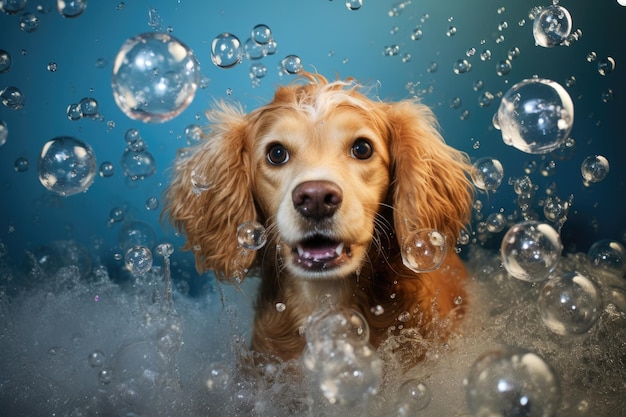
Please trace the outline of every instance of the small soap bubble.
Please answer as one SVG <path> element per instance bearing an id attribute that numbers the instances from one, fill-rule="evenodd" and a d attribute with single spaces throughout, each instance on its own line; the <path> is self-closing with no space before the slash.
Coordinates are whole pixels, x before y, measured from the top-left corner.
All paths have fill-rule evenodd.
<path id="1" fill-rule="evenodd" d="M 403 383 L 399 388 L 397 394 L 396 408 L 398 417 L 413 417 L 418 415 L 420 410 L 422 410 L 426 408 L 430 402 L 431 398 L 430 388 L 421 381 L 414 379 L 410 379 Z"/>
<path id="2" fill-rule="evenodd" d="M 19 26 L 21 30 L 27 33 L 32 33 L 36 31 L 39 27 L 40 22 L 38 17 L 34 13 L 26 12 L 20 17 Z"/>
<path id="3" fill-rule="evenodd" d="M 266 244 L 267 238 L 266 228 L 261 224 L 255 221 L 251 221 L 239 225 L 237 229 L 237 239 L 239 245 L 246 249 L 253 250 L 261 249 Z"/>
<path id="4" fill-rule="evenodd" d="M 153 211 L 159 208 L 159 201 L 157 197 L 152 196 L 147 199 L 145 203 L 145 206 L 147 210 Z"/>
<path id="5" fill-rule="evenodd" d="M 535 18 L 533 24 L 533 34 L 536 45 L 544 47 L 553 47 L 562 44 L 570 35 L 572 28 L 572 19 L 568 10 L 562 6 L 558 5 L 552 5 L 544 8 Z"/>
<path id="6" fill-rule="evenodd" d="M 595 267 L 612 272 L 622 277 L 626 271 L 626 248 L 620 243 L 614 240 L 607 239 L 603 239 L 592 244 L 588 251 L 587 255 L 591 263 Z"/>
<path id="7" fill-rule="evenodd" d="M 195 195 L 199 195 L 204 192 L 208 190 L 212 187 L 212 183 L 208 180 L 204 174 L 198 172 L 194 169 L 191 174 L 191 179 L 192 191 Z"/>
<path id="8" fill-rule="evenodd" d="M 500 185 L 504 177 L 504 172 L 503 167 L 500 161 L 491 157 L 482 157 L 473 164 L 471 173 L 472 181 L 477 188 L 487 191 L 495 191 Z"/>
<path id="9" fill-rule="evenodd" d="M 346 0 L 345 4 L 346 4 L 347 9 L 350 10 L 354 11 L 359 9 L 361 8 L 363 4 L 363 0 Z"/>
<path id="10" fill-rule="evenodd" d="M 464 59 L 460 59 L 455 62 L 453 66 L 453 70 L 455 74 L 462 74 L 467 72 L 471 70 L 471 64 L 468 60 Z"/>
<path id="11" fill-rule="evenodd" d="M 499 76 L 503 76 L 507 75 L 511 72 L 512 68 L 512 64 L 511 64 L 510 60 L 506 59 L 507 60 L 502 60 L 497 63 L 496 68 L 496 74 Z"/>
<path id="12" fill-rule="evenodd" d="M 68 119 L 73 121 L 80 120 L 83 116 L 82 112 L 81 107 L 78 103 L 74 103 L 72 104 L 71 104 L 67 107 L 66 112 Z"/>
<path id="13" fill-rule="evenodd" d="M 576 272 L 568 272 L 547 281 L 541 291 L 538 301 L 538 306 L 542 320 L 547 327 L 556 334 L 563 335 L 581 334 L 586 332 L 592 327 L 599 317 L 602 311 L 602 299 L 600 291 L 593 282 L 586 277 Z"/>
<path id="14" fill-rule="evenodd" d="M 114 379 L 115 375 L 114 369 L 111 367 L 105 367 L 100 370 L 98 374 L 98 381 L 104 385 L 107 385 L 111 383 Z"/>
<path id="15" fill-rule="evenodd" d="M 591 51 L 586 55 L 586 59 L 588 63 L 594 62 L 597 58 L 597 54 L 595 51 Z"/>
<path id="16" fill-rule="evenodd" d="M 473 87 L 472 87 L 474 91 L 479 91 L 484 87 L 484 83 L 482 80 L 478 80 L 473 83 Z"/>
<path id="17" fill-rule="evenodd" d="M 280 302 L 278 303 L 276 303 L 275 307 L 277 312 L 284 312 L 286 309 L 286 305 L 284 303 Z"/>
<path id="18" fill-rule="evenodd" d="M 9 15 L 15 14 L 23 10 L 27 4 L 27 0 L 5 0 L 0 2 L 0 11 L 1 11 Z"/>
<path id="19" fill-rule="evenodd" d="M 99 175 L 106 178 L 110 177 L 114 175 L 114 166 L 111 162 L 107 161 L 103 162 L 102 162 L 100 166 Z"/>
<path id="20" fill-rule="evenodd" d="M 164 122 L 178 116 L 193 101 L 200 78 L 200 66 L 193 52 L 184 44 L 167 33 L 150 32 L 141 34 L 126 40 L 116 55 L 112 76 L 112 88 L 115 101 L 118 106 L 129 118 L 146 122 Z"/>
<path id="21" fill-rule="evenodd" d="M 98 116 L 98 110 L 99 106 L 97 100 L 91 97 L 87 97 L 80 100 L 79 104 L 82 115 L 84 117 L 94 118 Z"/>
<path id="22" fill-rule="evenodd" d="M 592 156 L 585 158 L 581 165 L 581 173 L 585 183 L 595 183 L 600 182 L 605 179 L 609 172 L 610 167 L 608 160 L 604 156 L 600 155 L 596 155 Z"/>
<path id="23" fill-rule="evenodd" d="M 556 171 L 556 163 L 553 159 L 549 159 L 542 162 L 540 169 L 540 172 L 542 176 L 547 177 L 555 175 Z"/>
<path id="24" fill-rule="evenodd" d="M 24 172 L 28 171 L 29 167 L 29 160 L 24 157 L 19 157 L 15 160 L 14 164 L 14 168 L 16 172 Z"/>
<path id="25" fill-rule="evenodd" d="M 571 98 L 565 89 L 559 84 L 553 81 L 539 78 L 533 78 L 521 81 L 510 88 L 502 98 L 497 117 L 498 125 L 505 143 L 522 151 L 533 154 L 541 154 L 549 152 L 555 149 L 568 138 L 574 122 L 574 106 Z"/>
<path id="26" fill-rule="evenodd" d="M 481 61 L 485 62 L 491 60 L 492 54 L 490 50 L 488 49 L 484 49 L 479 56 L 481 60 Z"/>
<path id="27" fill-rule="evenodd" d="M 111 222 L 116 223 L 123 221 L 124 217 L 124 212 L 123 208 L 115 207 L 111 209 L 109 216 Z"/>
<path id="28" fill-rule="evenodd" d="M 446 36 L 450 37 L 454 36 L 457 32 L 457 28 L 454 26 L 449 26 L 447 30 L 446 31 Z"/>
<path id="29" fill-rule="evenodd" d="M 296 74 L 300 72 L 303 68 L 301 58 L 295 55 L 287 55 L 281 62 L 281 68 L 288 74 Z"/>
<path id="30" fill-rule="evenodd" d="M 128 147 L 122 155 L 121 164 L 125 176 L 129 177 L 133 181 L 142 180 L 152 175 L 156 172 L 156 163 L 154 158 L 151 153 L 147 150 L 136 151 L 131 149 Z"/>
<path id="31" fill-rule="evenodd" d="M 267 25 L 263 24 L 258 24 L 252 29 L 251 34 L 251 39 L 258 44 L 262 45 L 266 45 L 268 43 L 272 40 L 272 36 L 271 29 Z"/>
<path id="32" fill-rule="evenodd" d="M 422 31 L 421 27 L 417 27 L 412 31 L 411 36 L 411 40 L 415 40 L 414 41 L 422 39 L 423 35 L 423 31 Z"/>
<path id="33" fill-rule="evenodd" d="M 605 76 L 613 72 L 614 71 L 616 66 L 614 58 L 610 57 L 603 58 L 599 60 L 597 66 L 599 75 Z"/>
<path id="34" fill-rule="evenodd" d="M 518 47 L 514 47 L 509 50 L 507 55 L 508 59 L 512 60 L 520 56 L 520 50 Z"/>
<path id="35" fill-rule="evenodd" d="M 258 62 L 260 63 L 255 63 L 251 64 L 250 69 L 250 76 L 251 78 L 260 79 L 266 76 L 267 74 L 267 68 L 265 64 Z"/>
<path id="36" fill-rule="evenodd" d="M 244 53 L 243 47 L 238 37 L 228 32 L 224 32 L 215 37 L 211 44 L 211 57 L 212 61 L 217 67 L 226 69 L 234 67 L 243 61 Z"/>
<path id="37" fill-rule="evenodd" d="M 87 0 L 57 0 L 57 10 L 63 17 L 68 18 L 74 18 L 80 16 L 85 10 L 87 6 Z"/>
<path id="38" fill-rule="evenodd" d="M 100 350 L 95 350 L 88 355 L 88 364 L 93 368 L 99 368 L 103 366 L 105 361 L 105 357 L 104 353 Z"/>
<path id="39" fill-rule="evenodd" d="M 560 221 L 565 218 L 569 209 L 571 205 L 570 201 L 563 201 L 558 197 L 548 197 L 545 202 L 543 209 L 544 215 L 546 219 L 552 222 L 556 222 Z"/>
<path id="40" fill-rule="evenodd" d="M 135 276 L 143 276 L 151 269 L 153 261 L 151 250 L 144 246 L 133 246 L 127 250 L 124 259 L 126 268 Z"/>
<path id="41" fill-rule="evenodd" d="M 170 243 L 167 242 L 165 243 L 158 244 L 155 250 L 156 254 L 164 258 L 166 258 L 172 255 L 174 251 L 174 246 Z"/>
<path id="42" fill-rule="evenodd" d="M 450 103 L 450 108 L 453 109 L 457 109 L 461 106 L 462 102 L 461 98 L 460 97 L 456 97 L 452 99 Z"/>
<path id="43" fill-rule="evenodd" d="M 466 390 L 467 403 L 472 416 L 509 416 L 546 417 L 556 415 L 561 399 L 560 385 L 556 374 L 543 358 L 532 352 L 521 348 L 509 347 L 489 351 L 479 356 L 472 366 L 467 378 L 464 382 Z"/>
<path id="44" fill-rule="evenodd" d="M 6 51 L 2 49 L 0 49 L 0 73 L 4 73 L 9 71 L 11 67 L 12 61 L 11 55 Z"/>
<path id="45" fill-rule="evenodd" d="M 479 95 L 478 99 L 478 103 L 481 108 L 487 107 L 491 105 L 492 104 L 494 99 L 494 95 L 490 92 L 488 91 L 484 91 Z"/>
<path id="46" fill-rule="evenodd" d="M 427 229 L 420 229 L 416 231 L 408 234 L 402 245 L 401 254 L 404 265 L 415 272 L 426 272 L 433 271 L 439 268 L 445 259 L 447 251 L 447 246 L 445 236 L 435 230 Z"/>
<path id="47" fill-rule="evenodd" d="M 369 327 L 365 318 L 357 311 L 353 309 L 345 307 L 332 307 L 320 310 L 309 317 L 307 324 L 305 333 L 307 342 L 315 347 L 319 347 L 327 340 L 337 341 L 338 340 L 349 340 L 354 343 L 361 344 L 367 344 L 369 340 Z"/>
<path id="48" fill-rule="evenodd" d="M 244 51 L 246 59 L 255 60 L 259 60 L 265 56 L 265 50 L 263 45 L 257 43 L 250 38 L 248 38 L 244 45 Z"/>
<path id="49" fill-rule="evenodd" d="M 192 145 L 196 143 L 200 142 L 203 136 L 203 131 L 201 126 L 194 124 L 192 124 L 185 127 L 184 132 L 185 137 L 188 145 Z"/>
<path id="50" fill-rule="evenodd" d="M 24 105 L 24 97 L 20 89 L 14 86 L 10 86 L 0 90 L 0 100 L 5 107 L 15 110 L 20 110 Z"/>
<path id="51" fill-rule="evenodd" d="M 4 120 L 0 120 L 0 146 L 4 145 L 7 141 L 9 132 L 8 127 L 5 121 Z"/>
<path id="52" fill-rule="evenodd" d="M 607 88 L 607 89 L 603 91 L 601 95 L 601 99 L 604 103 L 608 103 L 614 100 L 615 97 L 614 94 L 613 90 L 609 88 Z"/>
<path id="53" fill-rule="evenodd" d="M 503 265 L 510 275 L 522 281 L 536 282 L 546 280 L 557 266 L 563 248 L 560 237 L 556 230 L 547 224 L 532 220 L 528 220 L 512 226 L 506 233 L 502 240 L 500 250 Z"/>
<path id="54" fill-rule="evenodd" d="M 492 233 L 498 233 L 502 231 L 506 225 L 506 219 L 502 213 L 491 213 L 487 218 L 485 222 L 487 230 Z"/>
<path id="55" fill-rule="evenodd" d="M 77 139 L 66 136 L 61 136 L 44 143 L 38 162 L 38 174 L 40 182 L 45 188 L 62 196 L 69 196 L 86 191 L 92 185 L 97 169 L 95 154 L 89 145 Z"/>
<path id="56" fill-rule="evenodd" d="M 231 378 L 231 374 L 229 368 L 225 364 L 221 363 L 214 363 L 209 366 L 208 374 L 205 382 L 207 389 L 211 392 L 225 392 L 228 388 L 230 384 Z"/>
<path id="57" fill-rule="evenodd" d="M 51 62 L 47 64 L 47 70 L 51 72 L 56 72 L 58 70 L 58 66 L 56 62 Z"/>
<path id="58" fill-rule="evenodd" d="M 379 316 L 383 314 L 384 313 L 384 309 L 382 305 L 378 304 L 374 306 L 369 310 L 376 316 Z"/>

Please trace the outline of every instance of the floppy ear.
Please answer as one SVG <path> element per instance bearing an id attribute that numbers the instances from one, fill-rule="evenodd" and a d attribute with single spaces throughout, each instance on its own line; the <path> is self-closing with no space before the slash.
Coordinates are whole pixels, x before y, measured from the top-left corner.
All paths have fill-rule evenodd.
<path id="1" fill-rule="evenodd" d="M 210 132 L 204 136 L 199 143 L 182 151 L 175 162 L 173 178 L 166 191 L 166 202 L 164 213 L 168 219 L 187 239 L 184 250 L 193 250 L 199 273 L 211 268 L 222 281 L 233 278 L 237 281 L 243 278 L 254 260 L 255 253 L 243 250 L 238 244 L 236 233 L 239 224 L 258 219 L 252 192 L 253 174 L 248 144 L 249 124 L 242 109 L 220 101 L 214 109 L 207 112 L 207 116 L 212 123 Z"/>
<path id="2" fill-rule="evenodd" d="M 408 233 L 423 228 L 436 230 L 445 236 L 450 249 L 454 247 L 461 229 L 469 222 L 473 197 L 473 188 L 468 176 L 471 166 L 466 155 L 446 144 L 438 131 L 438 126 L 432 111 L 426 106 L 410 99 L 395 103 L 390 103 L 387 111 L 391 133 L 390 142 L 390 152 L 392 163 L 391 203 L 394 208 L 394 224 L 398 240 L 401 245 Z"/>

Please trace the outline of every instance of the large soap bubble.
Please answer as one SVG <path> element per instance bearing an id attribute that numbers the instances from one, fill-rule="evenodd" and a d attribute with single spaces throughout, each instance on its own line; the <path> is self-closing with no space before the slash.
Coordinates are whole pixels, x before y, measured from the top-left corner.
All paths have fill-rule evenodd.
<path id="1" fill-rule="evenodd" d="M 233 34 L 225 32 L 215 37 L 211 45 L 211 58 L 213 63 L 220 68 L 232 68 L 243 61 L 244 51 L 240 40 Z"/>
<path id="2" fill-rule="evenodd" d="M 598 319 L 602 311 L 602 299 L 600 291 L 590 279 L 576 272 L 568 272 L 558 277 L 548 280 L 541 291 L 538 301 L 539 310 L 544 324 L 552 331 L 560 335 L 580 334 L 589 330 Z"/>
<path id="3" fill-rule="evenodd" d="M 97 171 L 96 158 L 93 150 L 88 144 L 71 137 L 63 136 L 54 138 L 44 144 L 38 162 L 38 172 L 40 183 L 49 190 L 63 196 L 73 195 L 87 190 L 94 180 Z"/>
<path id="4" fill-rule="evenodd" d="M 568 38 L 572 29 L 572 19 L 569 11 L 562 6 L 554 4 L 545 8 L 535 17 L 533 25 L 533 34 L 536 45 L 544 47 L 553 47 L 564 43 Z"/>
<path id="5" fill-rule="evenodd" d="M 465 382 L 468 406 L 472 416 L 513 416 L 536 417 L 550 417 L 555 415 L 559 407 L 561 394 L 558 380 L 553 370 L 539 355 L 521 348 L 501 348 L 484 353 L 474 363 Z"/>
<path id="6" fill-rule="evenodd" d="M 185 45 L 171 35 L 164 33 L 142 33 L 129 39 L 123 44 L 116 57 L 113 69 L 112 83 L 113 95 L 118 106 L 128 117 L 145 122 L 164 122 L 177 116 L 193 101 L 200 77 L 200 67 L 194 53 Z"/>
<path id="7" fill-rule="evenodd" d="M 560 237 L 554 228 L 547 224 L 532 220 L 513 225 L 504 236 L 501 245 L 501 253 L 503 265 L 510 275 L 524 281 L 535 282 L 547 279 L 557 266 L 562 248 Z"/>
<path id="8" fill-rule="evenodd" d="M 543 154 L 553 151 L 567 139 L 574 123 L 574 106 L 571 98 L 565 89 L 559 84 L 551 80 L 536 78 L 524 80 L 512 86 L 502 98 L 497 114 L 497 120 L 495 126 L 501 130 L 503 142 L 529 154 Z"/>

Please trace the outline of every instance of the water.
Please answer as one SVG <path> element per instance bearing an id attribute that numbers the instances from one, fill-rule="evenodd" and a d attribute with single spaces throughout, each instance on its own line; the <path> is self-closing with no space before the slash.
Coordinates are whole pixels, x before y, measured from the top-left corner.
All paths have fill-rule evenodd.
<path id="1" fill-rule="evenodd" d="M 0 183 L 5 195 L 0 201 L 0 405 L 6 415 L 179 415 L 183 416 L 246 415 L 469 415 L 466 380 L 478 357 L 506 345 L 535 353 L 549 365 L 559 380 L 561 395 L 557 416 L 612 416 L 621 413 L 626 381 L 624 246 L 626 242 L 626 167 L 621 160 L 626 153 L 621 124 L 626 102 L 623 84 L 626 53 L 619 43 L 626 9 L 615 0 L 593 4 L 560 1 L 572 19 L 541 26 L 538 42 L 532 20 L 552 2 L 355 1 L 304 2 L 296 7 L 285 2 L 142 2 L 14 1 L 0 1 Z M 216 99 L 235 100 L 250 110 L 268 101 L 277 85 L 290 82 L 300 70 L 318 71 L 329 78 L 351 76 L 371 87 L 370 96 L 394 101 L 414 95 L 433 108 L 448 143 L 469 154 L 473 164 L 485 157 L 501 166 L 481 171 L 470 230 L 460 238 L 456 249 L 474 271 L 467 296 L 457 302 L 469 308 L 461 333 L 448 340 L 395 339 L 375 352 L 352 342 L 342 344 L 344 355 L 316 373 L 293 374 L 294 363 L 244 371 L 239 365 L 254 356 L 247 350 L 257 278 L 244 279 L 239 288 L 217 284 L 211 273 L 197 275 L 191 254 L 179 251 L 185 240 L 161 222 L 159 203 L 178 149 L 196 141 L 206 129 L 205 109 Z M 551 277 L 577 273 L 592 282 L 600 297 L 582 298 L 579 285 L 558 290 L 580 296 L 576 305 L 594 312 L 591 316 L 544 314 L 556 327 L 591 326 L 586 332 L 557 334 L 544 324 L 538 301 L 545 284 L 558 281 L 527 282 L 508 276 L 498 249 L 507 230 L 524 221 L 542 221 L 558 231 L 563 249 Z M 505 143 L 493 117 L 507 92 L 519 82 L 537 78 L 557 82 L 572 99 L 575 116 L 572 129 L 555 143 L 537 134 L 517 141 L 521 150 Z M 173 47 L 158 53 L 172 61 L 146 75 L 150 88 L 155 78 L 169 93 L 148 89 L 150 99 L 136 102 L 153 106 L 120 108 L 111 82 L 117 54 L 127 40 L 158 31 Z M 78 162 L 60 158 L 41 168 L 39 160 L 45 144 L 57 138 L 70 138 L 80 145 L 64 149 Z M 404 343 L 428 352 L 420 364 L 404 372 L 391 351 Z M 197 173 L 190 184 L 198 195 L 215 185 Z M 240 41 L 212 50 L 213 41 L 226 32 Z M 39 178 L 54 169 L 64 174 L 65 184 Z M 549 153 L 537 153 L 532 141 L 550 144 Z M 146 91 L 129 82 L 127 98 Z M 280 300 L 275 309 L 289 308 L 290 300 Z M 381 373 L 362 364 L 378 364 L 381 360 Z M 361 385 L 346 377 L 362 374 Z M 188 72 L 175 65 L 182 56 Z"/>

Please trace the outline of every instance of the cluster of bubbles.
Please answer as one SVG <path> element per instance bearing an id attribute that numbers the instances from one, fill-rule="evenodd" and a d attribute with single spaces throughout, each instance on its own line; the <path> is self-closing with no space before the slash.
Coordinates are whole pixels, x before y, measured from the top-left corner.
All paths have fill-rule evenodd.
<path id="1" fill-rule="evenodd" d="M 97 171 L 96 158 L 93 149 L 87 144 L 75 138 L 67 136 L 61 136 L 52 139 L 44 144 L 38 162 L 38 176 L 42 185 L 49 190 L 61 196 L 69 196 L 86 191 L 92 184 Z"/>
<path id="2" fill-rule="evenodd" d="M 535 353 L 521 348 L 509 347 L 492 350 L 484 353 L 473 364 L 467 378 L 464 382 L 469 410 L 473 416 L 508 416 L 549 417 L 555 415 L 559 407 L 561 399 L 560 384 L 554 371 L 542 357 Z"/>
<path id="3" fill-rule="evenodd" d="M 542 154 L 550 152 L 559 147 L 568 137 L 574 123 L 574 106 L 571 98 L 566 90 L 559 84 L 550 80 L 538 78 L 530 78 L 513 85 L 502 98 L 498 111 L 494 118 L 494 127 L 500 130 L 505 143 L 527 153 L 534 154 Z"/>
<path id="4" fill-rule="evenodd" d="M 361 405 L 377 392 L 382 376 L 382 363 L 373 347 L 369 343 L 369 327 L 364 317 L 358 312 L 348 308 L 331 305 L 326 305 L 317 312 L 310 316 L 305 330 L 306 344 L 302 357 L 304 367 L 314 379 L 326 399 L 332 404 L 355 405 Z"/>
<path id="5" fill-rule="evenodd" d="M 137 35 L 125 41 L 116 56 L 113 67 L 112 88 L 115 101 L 118 106 L 129 118 L 146 122 L 165 122 L 175 117 L 185 110 L 193 100 L 200 80 L 200 66 L 192 50 L 169 33 L 150 32 Z"/>
<path id="6" fill-rule="evenodd" d="M 142 180 L 150 176 L 156 172 L 156 163 L 152 154 L 150 153 L 146 144 L 142 138 L 138 129 L 130 128 L 125 132 L 125 140 L 127 145 L 122 155 L 121 164 L 124 174 L 132 181 Z"/>
<path id="7" fill-rule="evenodd" d="M 73 103 L 68 106 L 66 112 L 68 119 L 74 121 L 79 120 L 83 118 L 88 118 L 93 119 L 99 117 L 99 105 L 96 99 L 92 97 L 85 97 L 78 102 L 80 103 Z"/>
<path id="8" fill-rule="evenodd" d="M 447 245 L 445 236 L 436 230 L 428 229 L 419 229 L 408 234 L 405 238 L 401 246 L 401 254 L 404 265 L 408 268 L 417 273 L 428 272 L 436 270 L 442 265 L 447 253 Z"/>

